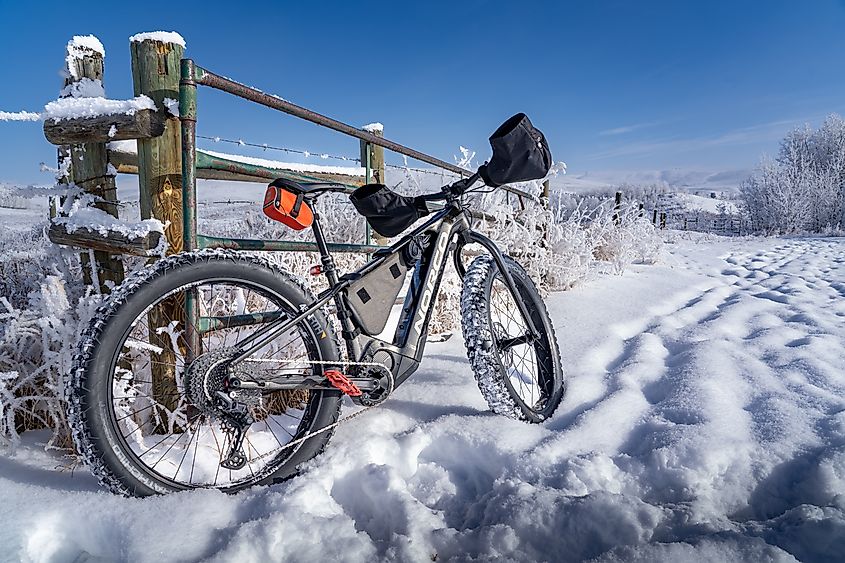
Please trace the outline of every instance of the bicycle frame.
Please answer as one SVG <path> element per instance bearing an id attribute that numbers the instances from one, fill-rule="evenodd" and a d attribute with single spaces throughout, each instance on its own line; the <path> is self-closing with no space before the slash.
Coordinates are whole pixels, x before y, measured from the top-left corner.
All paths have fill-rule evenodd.
<path id="1" fill-rule="evenodd" d="M 457 202 L 450 200 L 445 207 L 393 245 L 377 252 L 372 260 L 354 272 L 338 277 L 319 222 L 319 215 L 315 207 L 313 229 L 329 287 L 292 319 L 282 314 L 234 346 L 240 351 L 232 359 L 232 365 L 239 363 L 334 300 L 341 325 L 350 363 L 354 364 L 378 352 L 390 355 L 390 367 L 396 386 L 408 379 L 419 366 L 424 352 L 428 327 L 446 265 L 446 257 L 451 251 L 459 274 L 463 276 L 460 254 L 465 244 L 478 242 L 490 252 L 511 291 L 516 295 L 516 287 L 506 267 L 500 250 L 490 239 L 472 230 L 467 215 Z M 361 279 L 421 236 L 430 236 L 430 242 L 417 261 L 394 336 L 391 342 L 361 333 L 355 324 L 343 291 L 355 280 Z M 327 384 L 317 383 L 312 376 L 284 376 L 285 381 L 241 382 L 242 388 L 259 388 L 266 391 L 302 388 L 332 388 Z M 521 310 L 522 314 L 528 326 L 528 339 L 536 338 L 536 330 L 527 311 Z M 363 389 L 371 388 L 372 382 L 365 379 L 351 378 Z M 517 300 L 520 309 L 524 309 L 524 304 Z"/>

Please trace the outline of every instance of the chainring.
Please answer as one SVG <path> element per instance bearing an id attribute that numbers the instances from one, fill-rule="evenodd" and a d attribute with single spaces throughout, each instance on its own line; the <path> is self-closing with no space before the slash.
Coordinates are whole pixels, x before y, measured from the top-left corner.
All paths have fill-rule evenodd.
<path id="1" fill-rule="evenodd" d="M 368 407 L 377 405 L 387 399 L 394 389 L 395 384 L 393 375 L 384 365 L 359 365 L 356 370 L 356 377 L 374 379 L 377 385 L 373 390 L 363 392 L 360 396 L 351 397 L 354 403 Z"/>

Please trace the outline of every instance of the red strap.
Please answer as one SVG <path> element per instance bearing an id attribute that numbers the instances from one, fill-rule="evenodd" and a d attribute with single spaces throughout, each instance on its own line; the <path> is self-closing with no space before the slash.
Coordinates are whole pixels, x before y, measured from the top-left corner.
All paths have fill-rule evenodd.
<path id="1" fill-rule="evenodd" d="M 324 371 L 324 375 L 327 377 L 332 385 L 347 395 L 356 397 L 362 395 L 361 390 L 341 372 L 338 370 L 330 369 Z"/>

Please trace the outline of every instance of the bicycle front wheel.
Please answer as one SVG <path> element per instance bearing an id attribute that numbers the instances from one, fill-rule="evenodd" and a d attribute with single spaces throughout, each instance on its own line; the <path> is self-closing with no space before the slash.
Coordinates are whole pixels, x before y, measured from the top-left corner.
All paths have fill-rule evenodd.
<path id="1" fill-rule="evenodd" d="M 465 277 L 461 300 L 462 326 L 468 357 L 480 389 L 492 411 L 513 418 L 535 423 L 541 422 L 551 416 L 559 404 L 565 391 L 564 373 L 562 368 L 553 326 L 541 297 L 529 276 L 517 262 L 506 256 L 504 261 L 516 286 L 516 293 L 510 290 L 492 257 L 484 255 L 473 260 Z M 517 301 L 523 302 L 539 335 L 532 343 L 528 338 L 527 323 L 520 312 Z"/>

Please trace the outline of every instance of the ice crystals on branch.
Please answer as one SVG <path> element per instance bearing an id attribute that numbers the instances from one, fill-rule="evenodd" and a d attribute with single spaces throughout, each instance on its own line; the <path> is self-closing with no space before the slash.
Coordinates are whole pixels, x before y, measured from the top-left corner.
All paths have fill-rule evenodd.
<path id="1" fill-rule="evenodd" d="M 33 112 L 24 111 L 14 112 L 0 111 L 0 121 L 39 121 L 41 118 L 41 114 Z"/>
<path id="2" fill-rule="evenodd" d="M 476 152 L 462 146 L 458 146 L 462 156 L 460 159 L 456 156 L 454 157 L 459 167 L 472 170 L 473 166 L 472 162 L 476 155 Z"/>

